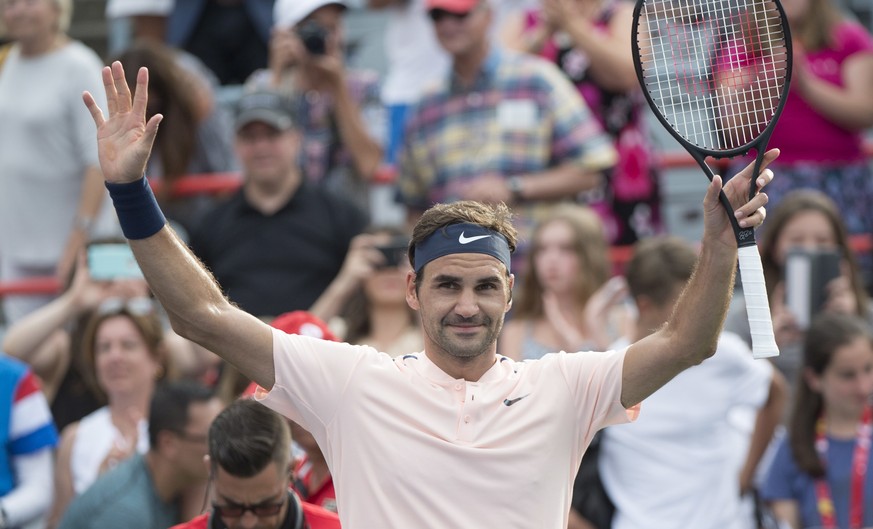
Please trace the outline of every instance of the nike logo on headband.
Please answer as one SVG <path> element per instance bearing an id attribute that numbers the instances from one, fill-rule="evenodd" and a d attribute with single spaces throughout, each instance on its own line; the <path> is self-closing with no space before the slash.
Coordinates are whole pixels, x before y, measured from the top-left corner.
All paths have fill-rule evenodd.
<path id="1" fill-rule="evenodd" d="M 463 245 L 468 244 L 477 240 L 491 237 L 491 235 L 483 235 L 470 237 L 466 237 L 463 231 L 459 237 L 458 242 Z"/>

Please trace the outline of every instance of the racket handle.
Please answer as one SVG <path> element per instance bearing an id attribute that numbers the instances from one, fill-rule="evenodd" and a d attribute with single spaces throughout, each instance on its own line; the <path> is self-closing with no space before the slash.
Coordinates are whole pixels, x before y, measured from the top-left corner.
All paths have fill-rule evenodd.
<path id="1" fill-rule="evenodd" d="M 780 355 L 775 340 L 760 255 L 756 244 L 738 248 L 739 264 L 752 341 L 752 349 L 753 357 L 757 359 L 772 357 Z"/>

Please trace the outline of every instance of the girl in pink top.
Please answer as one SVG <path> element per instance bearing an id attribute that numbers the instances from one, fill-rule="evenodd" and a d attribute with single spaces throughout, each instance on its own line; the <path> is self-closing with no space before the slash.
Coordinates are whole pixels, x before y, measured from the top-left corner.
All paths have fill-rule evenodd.
<path id="1" fill-rule="evenodd" d="M 791 88 L 784 110 L 769 143 L 782 151 L 775 170 L 780 176 L 767 191 L 770 207 L 775 208 L 787 192 L 800 188 L 810 188 L 822 191 L 837 203 L 850 234 L 873 232 L 873 213 L 869 207 L 873 194 L 873 176 L 862 149 L 863 131 L 873 125 L 873 39 L 863 27 L 844 18 L 830 0 L 782 0 L 792 33 L 794 64 Z"/>

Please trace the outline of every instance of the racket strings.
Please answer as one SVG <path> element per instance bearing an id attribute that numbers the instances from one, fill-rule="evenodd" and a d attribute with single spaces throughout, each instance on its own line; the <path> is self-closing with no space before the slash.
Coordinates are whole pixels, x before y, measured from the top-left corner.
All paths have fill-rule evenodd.
<path id="1" fill-rule="evenodd" d="M 656 107 L 676 131 L 689 142 L 703 148 L 715 151 L 731 150 L 750 143 L 759 136 L 774 118 L 787 75 L 788 59 L 784 31 L 778 9 L 771 0 L 647 0 L 643 3 L 637 37 L 644 83 Z"/>

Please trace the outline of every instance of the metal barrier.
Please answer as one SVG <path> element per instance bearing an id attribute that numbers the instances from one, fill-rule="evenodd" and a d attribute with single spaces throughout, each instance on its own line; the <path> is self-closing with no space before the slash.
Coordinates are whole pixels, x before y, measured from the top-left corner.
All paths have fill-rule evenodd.
<path id="1" fill-rule="evenodd" d="M 186 176 L 174 183 L 171 195 L 178 198 L 185 198 L 200 195 L 219 195 L 236 191 L 243 184 L 239 173 L 211 173 Z M 0 297 L 8 295 L 34 295 L 57 294 L 61 289 L 61 283 L 54 277 L 41 277 L 15 281 L 0 281 Z M 696 163 L 686 152 L 670 151 L 660 155 L 660 167 L 665 170 L 694 167 Z M 850 241 L 852 249 L 857 253 L 868 253 L 873 251 L 873 237 L 869 234 L 851 236 Z M 632 257 L 632 246 L 615 246 L 610 249 L 610 256 L 616 268 L 620 268 Z M 374 176 L 373 183 L 384 185 L 393 183 L 396 177 L 396 169 L 389 167 L 384 167 Z M 865 151 L 868 158 L 873 159 L 873 140 L 865 143 Z M 161 182 L 153 182 L 152 187 L 157 192 L 161 187 Z"/>

